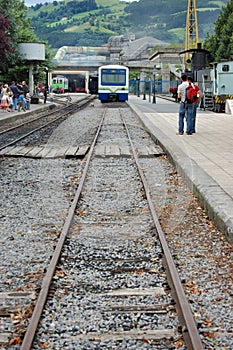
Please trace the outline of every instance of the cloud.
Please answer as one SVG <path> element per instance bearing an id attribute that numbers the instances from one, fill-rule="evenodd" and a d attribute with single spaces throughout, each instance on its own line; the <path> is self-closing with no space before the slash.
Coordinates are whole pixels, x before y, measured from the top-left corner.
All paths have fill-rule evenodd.
<path id="1" fill-rule="evenodd" d="M 52 2 L 55 0 L 26 0 L 24 1 L 26 6 L 28 7 L 33 6 L 37 4 L 43 4 L 47 2 L 50 3 L 48 2 Z"/>
<path id="2" fill-rule="evenodd" d="M 25 0 L 25 5 L 28 7 L 33 6 L 37 4 L 43 4 L 47 2 L 50 3 L 48 2 L 52 2 L 55 0 Z M 140 0 L 119 0 L 122 1 L 131 3 L 130 2 L 138 1 Z M 61 1 L 63 0 L 59 0 L 57 1 Z"/>

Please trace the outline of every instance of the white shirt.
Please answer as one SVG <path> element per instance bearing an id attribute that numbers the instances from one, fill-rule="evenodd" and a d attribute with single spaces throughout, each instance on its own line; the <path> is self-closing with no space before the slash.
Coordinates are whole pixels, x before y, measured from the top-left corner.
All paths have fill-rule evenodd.
<path id="1" fill-rule="evenodd" d="M 180 93 L 181 98 L 181 102 L 185 102 L 186 94 L 186 88 L 189 84 L 189 82 L 188 81 L 187 81 L 182 82 L 178 87 L 178 93 Z"/>

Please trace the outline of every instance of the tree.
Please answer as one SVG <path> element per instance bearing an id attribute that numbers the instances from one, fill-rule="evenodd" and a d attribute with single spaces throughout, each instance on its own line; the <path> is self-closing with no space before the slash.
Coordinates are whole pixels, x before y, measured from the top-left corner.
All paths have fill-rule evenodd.
<path id="1" fill-rule="evenodd" d="M 12 80 L 26 80 L 28 75 L 28 63 L 22 60 L 18 48 L 18 43 L 25 42 L 39 42 L 31 26 L 31 22 L 26 16 L 27 7 L 25 5 L 24 0 L 0 0 L 0 6 L 1 10 L 0 19 L 0 36 L 1 40 L 0 45 L 0 56 L 1 60 L 0 65 L 1 80 L 11 81 Z M 51 60 L 48 44 L 46 47 L 46 59 L 45 66 L 48 67 L 52 64 L 50 62 Z"/>
<path id="2" fill-rule="evenodd" d="M 0 46 L 0 52 L 1 64 L 0 68 L 2 72 L 5 72 L 7 67 L 7 63 L 12 57 L 14 53 L 14 47 L 12 38 L 11 34 L 12 26 L 10 17 L 8 12 L 4 7 L 1 0 L 0 1 L 0 7 L 2 11 L 0 15 L 0 35 L 1 39 Z M 7 5 L 8 1 L 6 1 Z"/>
<path id="3" fill-rule="evenodd" d="M 13 52 L 11 36 L 10 35 L 11 24 L 10 23 L 9 17 L 5 16 L 3 15 L 5 14 L 0 14 L 0 35 L 1 39 L 0 44 L 0 56 L 1 60 L 5 60 L 8 54 Z"/>
<path id="4" fill-rule="evenodd" d="M 215 61 L 219 61 L 223 59 L 229 60 L 233 60 L 233 0 L 230 0 L 222 9 L 218 18 L 215 25 L 214 34 L 211 36 L 208 35 L 206 40 L 204 42 L 204 48 L 211 52 Z"/>
<path id="5" fill-rule="evenodd" d="M 0 0 L 0 7 L 2 12 L 0 17 L 1 39 L 2 42 L 1 47 L 1 71 L 5 74 L 8 72 L 9 68 L 15 65 L 20 62 L 20 58 L 18 50 L 18 42 L 28 41 L 32 40 L 36 37 L 31 29 L 29 21 L 26 17 L 25 13 L 27 9 L 23 1 L 19 0 L 14 0 L 13 2 L 9 0 Z"/>

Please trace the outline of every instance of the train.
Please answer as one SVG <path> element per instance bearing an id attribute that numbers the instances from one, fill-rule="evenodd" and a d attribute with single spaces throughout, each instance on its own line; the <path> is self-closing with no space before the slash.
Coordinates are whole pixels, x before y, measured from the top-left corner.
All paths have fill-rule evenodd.
<path id="1" fill-rule="evenodd" d="M 201 102 L 200 107 L 204 109 L 209 109 L 215 112 L 225 112 L 225 105 L 227 99 L 233 99 L 233 61 L 222 61 L 224 62 L 213 63 L 211 67 L 199 69 L 194 69 L 192 73 L 188 72 L 184 74 L 191 75 L 203 93 L 203 97 Z M 177 80 L 173 80 L 170 84 L 170 92 L 172 96 L 177 100 L 177 89 L 180 82 Z"/>
<path id="2" fill-rule="evenodd" d="M 206 108 L 211 109 L 216 112 L 225 112 L 225 105 L 227 99 L 233 99 L 233 61 L 222 61 L 224 62 L 214 63 L 212 68 L 206 68 L 199 70 L 195 72 L 196 77 L 196 81 L 198 85 L 203 92 L 203 107 Z"/>
<path id="3" fill-rule="evenodd" d="M 102 103 L 107 102 L 124 102 L 128 100 L 129 88 L 129 71 L 128 67 L 121 65 L 104 65 L 98 68 L 98 98 Z"/>
<path id="4" fill-rule="evenodd" d="M 57 76 L 52 78 L 51 86 L 53 91 L 57 93 L 59 93 L 69 91 L 69 82 L 67 78 L 63 76 L 59 75 Z"/>
<path id="5" fill-rule="evenodd" d="M 91 75 L 89 78 L 89 82 L 88 87 L 90 95 L 91 94 L 96 94 L 97 96 L 98 92 L 98 75 Z"/>
<path id="6" fill-rule="evenodd" d="M 84 74 L 72 74 L 67 76 L 59 75 L 55 76 L 52 78 L 51 85 L 52 90 L 56 93 L 67 92 L 75 92 L 86 93 L 86 78 Z M 90 75 L 88 83 L 88 89 L 90 94 L 97 94 L 98 92 L 98 76 L 96 75 Z"/>

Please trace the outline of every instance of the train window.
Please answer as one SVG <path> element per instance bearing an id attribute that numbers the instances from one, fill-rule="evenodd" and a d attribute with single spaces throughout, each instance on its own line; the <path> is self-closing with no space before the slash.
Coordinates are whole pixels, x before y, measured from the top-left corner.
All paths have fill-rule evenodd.
<path id="1" fill-rule="evenodd" d="M 224 72 L 228 72 L 230 68 L 228 64 L 224 64 L 223 66 L 222 64 L 222 71 Z"/>
<path id="2" fill-rule="evenodd" d="M 125 70 L 120 69 L 122 70 L 110 69 L 112 70 L 102 70 L 102 84 L 125 84 L 126 78 L 126 74 Z"/>
<path id="3" fill-rule="evenodd" d="M 102 77 L 102 83 L 111 84 L 111 83 L 116 84 L 124 84 L 125 82 L 125 74 L 114 74 L 108 73 L 110 74 L 103 74 Z"/>

